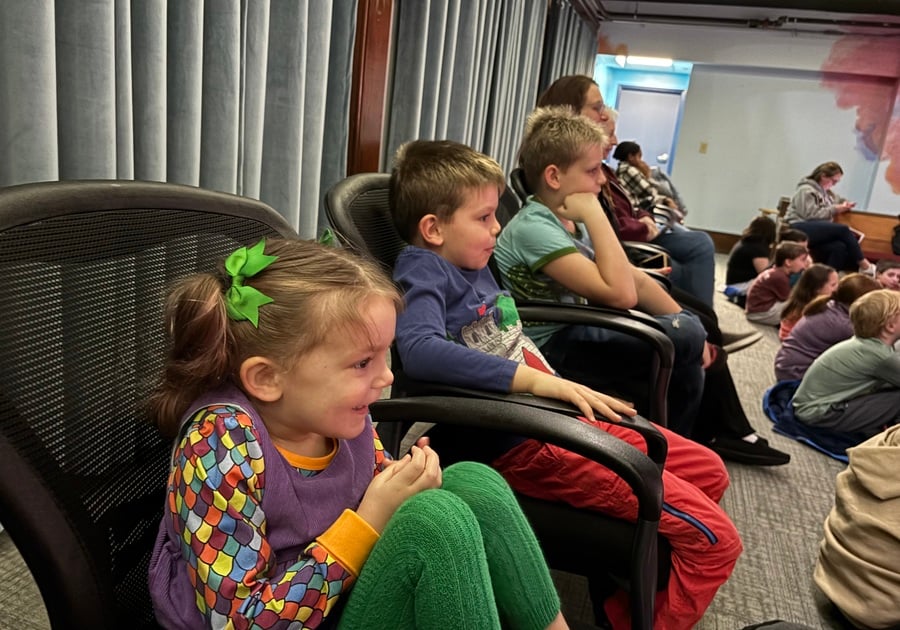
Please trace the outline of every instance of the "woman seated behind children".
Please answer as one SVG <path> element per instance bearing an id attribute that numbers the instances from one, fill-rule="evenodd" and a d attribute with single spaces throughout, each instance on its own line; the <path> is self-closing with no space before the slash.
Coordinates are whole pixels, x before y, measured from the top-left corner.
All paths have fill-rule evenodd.
<path id="1" fill-rule="evenodd" d="M 241 248 L 226 259 L 222 275 L 202 274 L 184 279 L 169 295 L 166 323 L 173 339 L 163 378 L 150 404 L 161 431 L 176 438 L 165 511 L 149 568 L 150 591 L 157 619 L 165 628 L 412 628 L 445 628 L 449 620 L 464 621 L 474 627 L 567 628 L 542 553 L 508 486 L 493 470 L 467 461 L 443 470 L 424 438 L 401 460 L 391 461 L 373 428 L 368 408 L 393 381 L 387 360 L 401 298 L 393 284 L 372 264 L 310 242 L 272 240 Z"/>
<path id="2" fill-rule="evenodd" d="M 840 271 L 852 270 L 874 275 L 874 265 L 864 258 L 857 238 L 846 225 L 834 222 L 836 215 L 852 211 L 856 204 L 847 200 L 834 192 L 833 187 L 842 179 L 843 171 L 837 162 L 827 162 L 817 166 L 811 174 L 798 182 L 797 189 L 791 200 L 785 219 L 793 228 L 801 230 L 809 236 L 809 249 L 815 253 L 816 259 L 831 266 Z"/>
<path id="3" fill-rule="evenodd" d="M 775 375 L 779 381 L 800 379 L 816 357 L 835 344 L 852 336 L 853 331 L 849 315 L 849 310 L 854 301 L 863 295 L 880 287 L 877 281 L 863 274 L 853 273 L 846 276 L 839 281 L 837 288 L 832 296 L 819 296 L 807 304 L 800 319 L 784 340 L 775 357 Z"/>
<path id="4" fill-rule="evenodd" d="M 900 355 L 894 351 L 894 345 L 900 338 L 900 292 L 880 289 L 868 293 L 857 299 L 849 309 L 854 336 L 831 347 L 815 360 L 805 374 L 792 400 L 794 412 L 797 419 L 811 429 L 834 437 L 847 444 L 856 444 L 897 423 L 900 418 Z"/>
<path id="5" fill-rule="evenodd" d="M 781 312 L 791 295 L 790 275 L 802 272 L 809 264 L 808 250 L 803 246 L 793 242 L 783 242 L 776 246 L 773 265 L 763 271 L 751 284 L 748 290 L 745 310 L 747 319 L 752 322 L 776 326 L 780 326 Z"/>
<path id="6" fill-rule="evenodd" d="M 782 310 L 779 331 L 779 338 L 784 341 L 802 315 L 804 308 L 813 300 L 819 297 L 829 298 L 838 286 L 839 276 L 833 268 L 819 263 L 814 263 L 804 270 L 793 287 L 789 298 Z"/>

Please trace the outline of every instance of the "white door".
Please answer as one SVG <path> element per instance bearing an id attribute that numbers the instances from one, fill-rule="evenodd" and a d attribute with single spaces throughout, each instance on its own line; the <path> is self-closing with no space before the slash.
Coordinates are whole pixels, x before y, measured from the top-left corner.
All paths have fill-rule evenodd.
<path id="1" fill-rule="evenodd" d="M 658 165 L 669 174 L 673 162 L 676 136 L 682 106 L 683 92 L 620 86 L 616 107 L 619 113 L 616 134 L 620 141 L 635 141 L 641 146 L 643 158 L 651 167 Z M 667 157 L 658 160 L 659 155 Z"/>

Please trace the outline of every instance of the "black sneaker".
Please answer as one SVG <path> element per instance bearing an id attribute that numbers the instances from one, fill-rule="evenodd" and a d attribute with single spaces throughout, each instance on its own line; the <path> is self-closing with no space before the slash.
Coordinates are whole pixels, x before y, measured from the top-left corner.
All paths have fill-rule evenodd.
<path id="1" fill-rule="evenodd" d="M 773 448 L 761 440 L 751 443 L 739 438 L 717 437 L 706 445 L 725 460 L 744 464 L 762 466 L 776 466 L 790 463 L 790 455 Z"/>
<path id="2" fill-rule="evenodd" d="M 723 339 L 722 346 L 725 351 L 730 354 L 746 348 L 762 339 L 762 334 L 758 331 L 750 331 L 746 332 L 735 333 L 723 332 L 722 335 Z"/>

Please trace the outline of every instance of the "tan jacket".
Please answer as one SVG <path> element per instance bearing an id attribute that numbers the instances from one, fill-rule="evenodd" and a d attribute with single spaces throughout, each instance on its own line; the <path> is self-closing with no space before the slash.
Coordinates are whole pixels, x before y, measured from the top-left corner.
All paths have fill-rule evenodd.
<path id="1" fill-rule="evenodd" d="M 824 523 L 824 535 L 814 576 L 815 582 L 846 616 L 859 627 L 885 628 L 900 624 L 900 425 L 897 425 L 848 450 L 849 467 L 837 476 L 834 507 Z"/>

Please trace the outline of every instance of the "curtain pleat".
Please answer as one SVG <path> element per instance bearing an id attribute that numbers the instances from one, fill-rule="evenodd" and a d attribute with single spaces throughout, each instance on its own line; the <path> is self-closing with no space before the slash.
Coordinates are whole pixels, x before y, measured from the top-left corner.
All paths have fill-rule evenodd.
<path id="1" fill-rule="evenodd" d="M 326 188 L 345 177 L 353 42 L 355 37 L 356 3 L 352 0 L 34 0 L 0 0 L 0 185 L 59 179 L 118 178 L 176 182 L 260 198 L 274 207 L 307 238 L 317 236 L 323 223 L 321 203 Z"/>
<path id="2" fill-rule="evenodd" d="M 541 66 L 539 89 L 543 90 L 559 77 L 574 74 L 585 74 L 592 77 L 597 48 L 597 29 L 591 24 L 582 19 L 566 0 L 554 0 L 550 8 L 547 27 L 546 50 Z"/>
<path id="3" fill-rule="evenodd" d="M 131 21 L 130 0 L 116 0 L 115 9 L 115 63 L 116 97 L 116 179 L 134 179 L 134 123 L 132 90 L 120 88 L 122 86 L 132 86 Z"/>
<path id="4" fill-rule="evenodd" d="M 236 193 L 238 178 L 238 148 L 239 134 L 241 59 L 240 43 L 241 25 L 241 0 L 217 0 L 213 2 L 206 2 L 203 16 L 202 59 L 203 76 L 199 98 L 202 104 L 202 114 L 200 156 L 200 176 L 199 183 L 201 187 Z"/>
<path id="5" fill-rule="evenodd" d="M 4 186 L 27 181 L 57 180 L 59 176 L 59 160 L 57 136 L 56 54 L 54 8 L 54 0 L 33 0 L 26 5 L 19 2 L 0 2 L 0 76 L 0 185 Z"/>
<path id="6" fill-rule="evenodd" d="M 146 0 L 131 3 L 132 81 L 134 123 L 135 178 L 139 180 L 166 181 L 167 135 L 167 100 L 168 96 L 167 73 L 167 2 L 163 0 Z"/>
<path id="7" fill-rule="evenodd" d="M 170 5 L 167 34 L 169 45 L 167 69 L 168 76 L 167 105 L 167 181 L 196 186 L 200 185 L 202 123 L 204 119 L 204 104 L 203 93 L 205 80 L 204 71 L 204 6 L 202 0 L 187 0 Z"/>
<path id="8" fill-rule="evenodd" d="M 61 0 L 56 3 L 56 45 L 57 113 L 59 157 L 59 177 L 65 179 L 116 178 L 115 110 L 115 6 L 113 0 L 86 4 L 75 0 Z"/>
<path id="9" fill-rule="evenodd" d="M 256 0 L 243 0 L 242 10 L 244 14 L 241 50 L 243 55 L 242 86 L 243 92 L 241 122 L 242 132 L 239 147 L 239 161 L 240 176 L 238 190 L 240 194 L 260 199 L 262 170 L 263 134 L 265 123 L 266 79 L 268 72 L 268 63 L 270 8 L 269 3 Z"/>
<path id="10" fill-rule="evenodd" d="M 507 170 L 513 168 L 525 119 L 533 107 L 539 92 L 542 65 L 550 63 L 564 75 L 570 67 L 584 73 L 592 68 L 596 51 L 596 38 L 592 27 L 581 20 L 567 2 L 553 1 L 549 8 L 560 13 L 553 34 L 548 33 L 548 3 L 531 0 L 396 0 L 397 21 L 388 117 L 382 156 L 383 169 L 389 169 L 393 154 L 402 143 L 412 139 L 450 139 L 465 143 L 494 157 Z"/>

